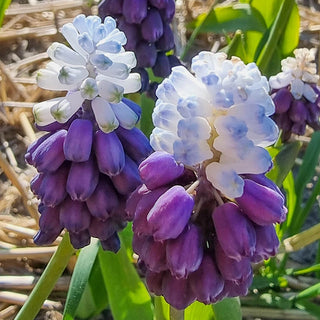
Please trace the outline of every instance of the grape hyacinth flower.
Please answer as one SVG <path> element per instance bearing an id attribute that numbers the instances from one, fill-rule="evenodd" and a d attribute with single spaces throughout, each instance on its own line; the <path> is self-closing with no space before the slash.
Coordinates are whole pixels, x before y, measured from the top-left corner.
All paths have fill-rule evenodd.
<path id="1" fill-rule="evenodd" d="M 320 102 L 319 91 L 317 84 L 319 77 L 317 74 L 316 65 L 313 61 L 315 60 L 315 49 L 301 48 L 294 50 L 295 57 L 289 57 L 281 61 L 282 70 L 279 74 L 270 77 L 269 82 L 272 89 L 272 95 L 275 105 L 275 111 L 274 120 L 278 123 L 279 128 L 283 130 L 282 139 L 286 140 L 290 138 L 291 134 L 304 135 L 307 124 L 315 130 L 320 130 L 319 118 L 320 112 Z"/>
<path id="2" fill-rule="evenodd" d="M 64 228 L 69 232 L 72 245 L 77 249 L 89 245 L 91 236 L 101 240 L 102 247 L 106 250 L 117 251 L 120 244 L 117 232 L 126 225 L 127 217 L 124 211 L 124 204 L 129 194 L 141 183 L 138 171 L 138 164 L 153 151 L 147 138 L 135 126 L 141 115 L 141 109 L 137 104 L 123 97 L 124 93 L 139 91 L 140 85 L 139 75 L 130 73 L 131 68 L 136 65 L 135 53 L 124 51 L 123 46 L 126 42 L 125 34 L 117 29 L 114 18 L 108 17 L 101 23 L 100 17 L 79 15 L 72 22 L 62 26 L 62 32 L 72 48 L 56 42 L 48 48 L 48 53 L 53 61 L 48 63 L 47 68 L 38 72 L 38 85 L 46 89 L 67 91 L 66 96 L 49 100 L 36 104 L 33 110 L 37 127 L 49 132 L 29 146 L 25 157 L 27 162 L 39 171 L 31 182 L 31 188 L 40 200 L 39 208 L 40 216 L 40 230 L 34 238 L 35 244 L 42 245 L 52 243 Z"/>
<path id="3" fill-rule="evenodd" d="M 251 264 L 259 262 L 276 254 L 279 243 L 273 224 L 284 221 L 287 210 L 284 205 L 284 197 L 276 185 L 264 175 L 272 166 L 271 157 L 264 148 L 275 142 L 278 136 L 277 125 L 269 118 L 274 112 L 274 104 L 268 93 L 269 87 L 267 79 L 262 76 L 254 62 L 246 65 L 237 57 L 227 60 L 225 53 L 202 52 L 192 60 L 193 75 L 182 66 L 174 67 L 168 79 L 164 80 L 157 90 L 158 99 L 153 114 L 154 129 L 151 136 L 151 145 L 156 151 L 140 164 L 139 171 L 143 184 L 134 191 L 127 201 L 127 214 L 133 218 L 133 248 L 146 270 L 146 282 L 151 292 L 164 296 L 168 303 L 178 309 L 183 309 L 196 300 L 208 304 L 230 297 L 246 294 L 253 278 Z"/>
<path id="4" fill-rule="evenodd" d="M 141 91 L 149 91 L 151 96 L 155 88 L 154 82 L 149 85 L 149 78 L 148 74 L 144 68 L 152 68 L 154 75 L 158 77 L 167 77 L 170 73 L 172 67 L 181 64 L 178 58 L 174 55 L 167 55 L 166 53 L 174 48 L 174 36 L 170 26 L 172 20 L 175 12 L 175 0 L 104 0 L 99 3 L 98 11 L 100 17 L 111 16 L 115 18 L 119 23 L 119 29 L 123 31 L 127 36 L 128 40 L 125 46 L 126 50 L 131 50 L 135 52 L 137 59 L 137 67 L 135 70 L 140 73 L 142 80 L 142 86 Z"/>

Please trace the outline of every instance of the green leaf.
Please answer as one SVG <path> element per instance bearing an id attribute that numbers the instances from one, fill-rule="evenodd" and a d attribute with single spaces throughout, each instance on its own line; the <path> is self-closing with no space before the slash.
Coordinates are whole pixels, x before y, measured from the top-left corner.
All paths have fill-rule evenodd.
<path id="1" fill-rule="evenodd" d="M 197 319 L 206 320 L 214 320 L 215 316 L 211 305 L 206 305 L 197 301 L 193 303 L 190 306 L 185 309 L 185 320 L 193 320 Z"/>
<path id="2" fill-rule="evenodd" d="M 5 11 L 9 6 L 11 2 L 11 0 L 1 0 L 0 3 L 0 28 L 2 25 L 5 13 Z"/>
<path id="3" fill-rule="evenodd" d="M 143 133 L 148 137 L 149 137 L 154 127 L 153 125 L 152 118 L 152 113 L 155 105 L 153 100 L 149 98 L 144 94 L 142 94 L 141 97 L 141 102 L 142 114 L 140 122 L 140 128 Z"/>
<path id="4" fill-rule="evenodd" d="M 295 160 L 301 147 L 301 143 L 297 141 L 290 143 L 282 145 L 282 146 L 278 154 L 274 157 L 273 162 L 273 168 L 268 172 L 267 177 L 272 180 L 280 187 L 281 187 L 284 180 L 288 174 L 291 170 L 295 163 Z"/>
<path id="5" fill-rule="evenodd" d="M 252 7 L 248 4 L 237 4 L 230 6 L 220 7 L 213 9 L 207 14 L 202 14 L 198 16 L 196 20 L 191 23 L 188 27 L 193 29 L 201 25 L 199 32 L 201 33 L 210 32 L 224 33 L 222 32 L 234 32 L 240 29 L 240 30 L 245 31 L 252 30 L 261 32 L 265 32 L 267 28 L 263 18 L 259 12 L 259 11 Z"/>
<path id="6" fill-rule="evenodd" d="M 95 315 L 99 313 L 96 313 L 96 307 L 92 293 L 88 282 L 83 292 L 81 299 L 78 303 L 77 309 L 75 315 L 76 319 L 90 319 Z M 74 319 L 69 316 L 64 318 L 66 319 Z"/>
<path id="7" fill-rule="evenodd" d="M 214 312 L 215 320 L 241 320 L 242 318 L 242 314 L 241 309 L 240 302 L 239 298 L 225 298 L 225 299 L 219 302 L 212 305 L 213 310 Z"/>
<path id="8" fill-rule="evenodd" d="M 151 304 L 151 298 L 145 286 L 139 277 L 128 256 L 122 240 L 121 247 L 117 254 L 110 252 L 104 251 L 100 247 L 99 254 L 99 261 L 105 285 L 108 293 L 110 309 L 115 320 L 134 320 L 139 319 L 148 320 L 152 320 L 153 316 Z"/>
<path id="9" fill-rule="evenodd" d="M 154 312 L 155 320 L 169 320 L 170 318 L 170 306 L 165 300 L 163 296 L 155 296 L 154 299 Z"/>
<path id="10" fill-rule="evenodd" d="M 223 51 L 229 56 L 227 57 L 236 56 L 242 59 L 243 62 L 247 63 L 247 54 L 245 49 L 244 36 L 244 35 L 239 29 L 235 34 L 232 40 L 227 47 L 220 51 Z"/>
<path id="11" fill-rule="evenodd" d="M 319 305 L 309 301 L 300 301 L 296 303 L 296 307 L 300 309 L 301 310 L 307 311 L 310 314 L 314 316 L 318 319 L 320 319 L 320 307 Z"/>
<path id="12" fill-rule="evenodd" d="M 320 271 L 320 264 L 315 264 L 315 265 L 305 268 L 294 271 L 293 272 L 292 274 L 295 276 L 302 275 L 318 271 Z"/>
<path id="13" fill-rule="evenodd" d="M 314 297 L 319 295 L 320 293 L 320 283 L 318 283 L 300 292 L 295 296 L 292 298 L 296 301 L 298 301 L 300 300 Z"/>
<path id="14" fill-rule="evenodd" d="M 92 240 L 91 244 L 80 251 L 74 271 L 71 280 L 70 286 L 67 297 L 64 312 L 64 319 L 73 319 L 76 313 L 82 295 L 84 291 L 90 275 L 93 266 L 98 252 L 98 240 Z"/>

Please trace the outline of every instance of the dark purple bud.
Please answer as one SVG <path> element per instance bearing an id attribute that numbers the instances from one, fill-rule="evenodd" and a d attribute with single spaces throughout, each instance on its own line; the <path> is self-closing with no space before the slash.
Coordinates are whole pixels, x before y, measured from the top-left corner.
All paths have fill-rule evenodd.
<path id="1" fill-rule="evenodd" d="M 113 210 L 119 205 L 119 202 L 117 194 L 110 180 L 104 175 L 100 175 L 99 182 L 95 190 L 91 196 L 85 201 L 92 216 L 93 216 L 99 219 L 104 220 L 108 218 Z"/>
<path id="2" fill-rule="evenodd" d="M 270 257 L 275 255 L 277 252 L 279 245 L 279 240 L 276 233 L 274 226 L 272 224 L 267 226 L 263 226 L 255 225 L 256 237 L 256 250 L 252 258 L 251 259 L 252 262 L 257 263 L 263 260 L 269 259 Z"/>
<path id="3" fill-rule="evenodd" d="M 306 131 L 306 123 L 304 122 L 302 123 L 293 123 L 292 127 L 291 128 L 291 132 L 300 136 L 304 135 Z"/>
<path id="4" fill-rule="evenodd" d="M 288 111 L 292 102 L 293 102 L 293 98 L 291 93 L 287 87 L 286 88 L 282 88 L 275 93 L 273 95 L 273 101 L 275 105 L 275 113 L 282 114 L 280 113 L 284 113 Z"/>
<path id="5" fill-rule="evenodd" d="M 163 26 L 163 34 L 155 44 L 157 49 L 165 52 L 171 50 L 175 47 L 174 36 L 171 28 L 169 24 L 168 23 L 164 23 Z"/>
<path id="6" fill-rule="evenodd" d="M 125 33 L 127 40 L 127 42 L 125 46 L 124 46 L 127 51 L 135 51 L 137 44 L 141 39 L 141 36 L 137 25 L 133 24 L 130 24 L 125 21 L 125 19 L 121 18 L 120 17 L 118 24 L 118 28 Z"/>
<path id="7" fill-rule="evenodd" d="M 165 53 L 163 52 L 158 52 L 157 57 L 155 64 L 152 69 L 155 76 L 164 78 L 170 75 L 171 71 L 169 60 Z"/>
<path id="8" fill-rule="evenodd" d="M 172 155 L 168 153 L 160 151 L 157 151 L 152 154 L 140 164 L 139 169 L 141 179 L 144 184 L 151 190 L 155 189 L 162 186 L 166 185 L 172 182 L 179 177 L 184 173 L 184 165 L 180 163 L 180 164 L 177 163 Z"/>
<path id="9" fill-rule="evenodd" d="M 135 191 L 131 193 L 129 197 L 126 202 L 125 213 L 126 211 L 126 220 L 131 221 L 133 220 L 135 216 L 135 212 L 137 208 L 137 206 L 140 200 L 142 199 L 143 195 L 147 193 L 149 191 L 148 190 L 145 185 L 142 185 L 135 189 Z"/>
<path id="10" fill-rule="evenodd" d="M 194 225 L 190 223 L 185 229 L 176 239 L 172 239 L 168 240 L 166 248 L 167 263 L 172 275 L 178 278 L 185 278 L 192 272 L 196 271 L 199 267 L 203 257 L 203 249 L 202 238 L 198 228 Z"/>
<path id="11" fill-rule="evenodd" d="M 277 192 L 265 186 L 259 184 L 249 179 L 245 179 L 244 191 L 242 196 L 236 199 L 237 202 L 244 214 L 248 216 L 251 220 L 257 224 L 262 225 L 268 225 L 274 223 L 280 223 L 284 221 L 286 217 L 287 210 L 284 204 L 284 200 L 282 196 Z"/>
<path id="12" fill-rule="evenodd" d="M 54 172 L 47 173 L 45 174 L 39 191 L 39 195 L 43 204 L 47 206 L 52 206 L 52 207 L 56 206 L 62 202 L 66 198 L 67 194 L 66 189 L 66 183 L 69 169 L 69 165 L 63 164 Z"/>
<path id="13" fill-rule="evenodd" d="M 146 96 L 155 101 L 157 100 L 156 91 L 158 87 L 159 83 L 155 82 L 150 82 L 152 83 L 149 83 L 148 91 L 146 92 Z"/>
<path id="14" fill-rule="evenodd" d="M 170 65 L 171 70 L 173 67 L 182 65 L 182 63 L 178 58 L 177 56 L 173 55 L 169 55 L 168 57 Z"/>
<path id="15" fill-rule="evenodd" d="M 44 178 L 44 174 L 43 173 L 39 173 L 35 176 L 34 176 L 30 182 L 30 188 L 33 193 L 38 196 L 39 196 L 40 187 Z"/>
<path id="16" fill-rule="evenodd" d="M 132 69 L 132 72 L 136 72 L 140 74 L 141 85 L 141 89 L 138 91 L 141 93 L 145 92 L 148 88 L 149 84 L 149 76 L 147 71 L 146 70 L 146 69 L 139 67 Z"/>
<path id="17" fill-rule="evenodd" d="M 90 223 L 89 232 L 92 237 L 95 237 L 101 240 L 106 240 L 112 236 L 117 230 L 117 225 L 113 220 L 112 218 L 103 221 L 99 219 L 95 218 L 92 218 Z"/>
<path id="18" fill-rule="evenodd" d="M 140 41 L 137 46 L 135 52 L 138 66 L 141 67 L 145 68 L 152 67 L 155 63 L 157 56 L 157 51 L 155 46 L 153 43 L 149 43 L 145 41 Z"/>
<path id="19" fill-rule="evenodd" d="M 175 0 L 167 0 L 167 4 L 165 8 L 161 10 L 160 11 L 161 16 L 164 21 L 168 23 L 170 23 L 172 20 L 174 16 L 175 12 Z"/>
<path id="20" fill-rule="evenodd" d="M 142 236 L 138 235 L 135 233 L 133 233 L 132 244 L 132 248 L 135 253 L 140 256 L 142 252 L 144 246 L 146 242 L 147 241 L 148 241 L 149 236 Z"/>
<path id="21" fill-rule="evenodd" d="M 202 261 L 198 270 L 190 275 L 190 285 L 194 294 L 198 300 L 206 304 L 208 304 L 220 294 L 224 286 L 224 282 L 212 258 L 208 255 L 204 255 Z"/>
<path id="22" fill-rule="evenodd" d="M 154 272 L 159 272 L 164 271 L 167 269 L 166 258 L 166 243 L 164 242 L 154 241 L 152 237 L 147 237 L 149 238 L 145 239 L 144 243 L 141 249 L 140 257 L 144 262 L 148 269 Z"/>
<path id="23" fill-rule="evenodd" d="M 284 113 L 279 115 L 273 115 L 275 116 L 275 120 L 278 125 L 282 130 L 286 132 L 291 132 L 292 122 L 289 118 L 287 113 Z"/>
<path id="24" fill-rule="evenodd" d="M 249 288 L 252 282 L 253 277 L 252 273 L 246 278 L 240 280 L 242 281 L 234 281 L 226 280 L 225 283 L 224 291 L 227 292 L 227 296 L 230 297 L 244 296 L 247 295 L 248 291 Z"/>
<path id="25" fill-rule="evenodd" d="M 166 0 L 149 0 L 149 3 L 153 6 L 159 9 L 162 9 L 166 7 L 168 1 Z"/>
<path id="26" fill-rule="evenodd" d="M 34 240 L 35 244 L 40 245 L 46 245 L 50 244 L 58 237 L 62 230 L 63 229 L 60 224 L 59 219 L 59 209 L 57 208 L 52 208 L 43 206 L 41 211 L 41 215 L 39 221 L 40 231 L 34 236 Z"/>
<path id="27" fill-rule="evenodd" d="M 77 233 L 84 230 L 89 228 L 90 224 L 90 218 L 91 220 L 90 214 L 84 202 L 78 201 L 73 201 L 68 196 L 60 206 L 60 224 L 68 230 L 68 231 Z"/>
<path id="28" fill-rule="evenodd" d="M 80 249 L 90 244 L 90 242 L 91 238 L 89 233 L 88 230 L 84 230 L 76 233 L 74 232 L 69 232 L 70 240 L 70 241 L 72 245 L 75 249 Z"/>
<path id="29" fill-rule="evenodd" d="M 134 191 L 141 183 L 137 165 L 136 164 L 130 157 L 126 156 L 125 159 L 125 165 L 122 171 L 117 175 L 111 177 L 111 179 L 116 190 L 122 195 L 127 195 Z"/>
<path id="30" fill-rule="evenodd" d="M 65 160 L 65 157 L 63 151 L 63 145 L 67 132 L 66 130 L 61 130 L 56 132 L 43 141 L 36 149 L 32 154 L 32 158 L 31 161 L 39 172 L 48 171 L 56 171 Z"/>
<path id="31" fill-rule="evenodd" d="M 146 17 L 143 21 L 141 25 L 141 32 L 143 39 L 144 39 L 149 42 L 156 42 L 163 34 L 163 25 L 161 17 L 159 11 L 153 8 L 152 8 L 150 9 L 149 9 Z"/>
<path id="32" fill-rule="evenodd" d="M 138 117 L 138 121 L 139 121 L 141 116 L 142 110 L 140 106 L 131 100 L 126 98 L 123 98 L 122 101 L 123 102 L 132 110 L 136 113 Z M 122 128 L 121 125 L 120 128 Z"/>
<path id="33" fill-rule="evenodd" d="M 307 118 L 308 124 L 312 124 L 319 121 L 318 120 L 320 115 L 320 109 L 318 103 L 313 103 L 309 102 L 305 104 L 308 110 L 308 116 Z"/>
<path id="34" fill-rule="evenodd" d="M 32 156 L 35 151 L 41 143 L 45 141 L 51 134 L 52 133 L 49 133 L 42 136 L 38 139 L 33 142 L 33 143 L 29 145 L 26 152 L 25 157 L 26 162 L 30 165 L 34 165 L 33 161 L 32 160 Z"/>
<path id="35" fill-rule="evenodd" d="M 113 235 L 106 240 L 101 241 L 101 245 L 103 249 L 103 250 L 107 251 L 111 251 L 115 253 L 120 250 L 120 240 L 117 233 L 114 233 Z"/>
<path id="36" fill-rule="evenodd" d="M 174 277 L 168 272 L 163 276 L 162 285 L 162 292 L 165 299 L 170 305 L 177 309 L 182 310 L 188 306 L 195 301 L 196 297 L 190 287 L 189 279 L 178 279 Z"/>
<path id="37" fill-rule="evenodd" d="M 161 196 L 159 198 L 148 214 L 147 219 L 149 225 L 152 229 L 153 234 L 155 241 L 160 241 L 170 239 L 174 239 L 178 237 L 186 226 L 191 216 L 194 204 L 194 200 L 192 196 L 190 196 L 182 186 L 173 186 Z"/>
<path id="38" fill-rule="evenodd" d="M 219 270 L 222 276 L 226 280 L 235 280 L 233 281 L 239 280 L 250 275 L 252 271 L 250 261 L 250 259 L 246 257 L 242 257 L 241 261 L 237 261 L 227 256 L 218 242 L 216 242 L 215 247 L 215 260 L 217 264 Z"/>
<path id="39" fill-rule="evenodd" d="M 288 113 L 289 114 L 289 118 L 294 122 L 301 123 L 305 122 L 307 119 L 307 111 L 306 106 L 303 101 L 299 100 L 294 100 L 291 105 L 291 107 Z"/>
<path id="40" fill-rule="evenodd" d="M 162 295 L 162 283 L 163 277 L 165 274 L 165 272 L 156 273 L 149 270 L 147 270 L 146 275 L 146 281 L 149 291 L 159 296 Z"/>
<path id="41" fill-rule="evenodd" d="M 72 200 L 76 200 L 85 201 L 92 195 L 98 183 L 99 179 L 99 173 L 96 164 L 95 160 L 91 157 L 88 161 L 82 162 L 72 162 L 69 172 L 67 180 L 66 189 Z"/>
<path id="42" fill-rule="evenodd" d="M 169 189 L 165 188 L 159 188 L 147 193 L 142 196 L 141 200 L 137 204 L 134 216 L 133 223 L 133 232 L 139 235 L 151 235 L 152 231 L 151 227 L 148 222 L 147 219 L 148 214 L 160 196 L 161 196 Z"/>
<path id="43" fill-rule="evenodd" d="M 147 15 L 147 0 L 123 0 L 123 5 L 122 10 L 123 8 L 123 14 L 125 18 L 128 23 L 133 23 L 140 24 L 142 21 Z"/>
<path id="44" fill-rule="evenodd" d="M 77 119 L 72 122 L 69 128 L 65 139 L 63 148 L 66 159 L 72 161 L 77 162 L 81 162 L 86 161 L 89 159 L 91 151 L 93 135 L 93 126 L 91 120 L 81 119 Z"/>
<path id="45" fill-rule="evenodd" d="M 137 128 L 134 128 L 130 130 L 125 129 L 120 126 L 115 130 L 122 144 L 126 154 L 139 165 L 142 161 L 153 152 L 153 150 L 147 137 L 143 133 L 142 131 Z"/>
<path id="46" fill-rule="evenodd" d="M 98 14 L 103 20 L 106 16 L 110 15 L 112 16 L 114 15 L 121 14 L 122 12 L 122 10 L 123 0 L 104 0 L 100 2 L 98 6 Z"/>
<path id="47" fill-rule="evenodd" d="M 255 249 L 256 237 L 254 227 L 247 217 L 242 213 L 237 205 L 231 202 L 227 202 L 217 207 L 212 214 L 212 217 L 219 242 L 226 255 L 238 261 L 240 261 L 244 256 L 249 257 L 253 255 Z"/>
<path id="48" fill-rule="evenodd" d="M 105 133 L 98 129 L 94 136 L 94 149 L 97 160 L 97 162 L 100 172 L 111 176 L 119 174 L 123 170 L 125 163 L 125 156 L 123 148 L 121 143 L 118 137 L 115 132 Z"/>

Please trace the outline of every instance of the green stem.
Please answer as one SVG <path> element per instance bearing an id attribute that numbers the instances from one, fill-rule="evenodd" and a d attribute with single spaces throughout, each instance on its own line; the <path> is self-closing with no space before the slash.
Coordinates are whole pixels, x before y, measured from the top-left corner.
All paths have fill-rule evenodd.
<path id="1" fill-rule="evenodd" d="M 170 306 L 170 320 L 184 320 L 184 310 L 180 310 L 173 308 L 175 307 Z"/>
<path id="2" fill-rule="evenodd" d="M 66 233 L 63 238 L 57 250 L 52 257 L 39 280 L 34 288 L 31 293 L 28 299 L 23 306 L 17 315 L 15 320 L 35 319 L 45 300 L 46 300 L 53 289 L 56 282 L 59 278 L 66 267 L 69 261 L 71 256 L 74 254 L 75 250 L 70 243 L 69 235 L 70 234 Z"/>
<path id="3" fill-rule="evenodd" d="M 272 26 L 268 39 L 257 60 L 257 65 L 263 74 L 264 73 L 272 57 L 275 50 L 278 46 L 278 43 L 287 25 L 288 20 L 292 11 L 295 0 L 284 0 L 280 8 L 279 14 L 277 16 Z"/>

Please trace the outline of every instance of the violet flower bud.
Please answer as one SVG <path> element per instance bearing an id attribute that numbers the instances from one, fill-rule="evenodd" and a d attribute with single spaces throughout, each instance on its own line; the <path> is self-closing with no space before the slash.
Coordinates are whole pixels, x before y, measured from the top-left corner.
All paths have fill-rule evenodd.
<path id="1" fill-rule="evenodd" d="M 167 4 L 167 0 L 149 0 L 150 4 L 155 7 L 159 9 L 165 8 L 165 7 Z"/>
<path id="2" fill-rule="evenodd" d="M 218 242 L 216 242 L 215 247 L 215 260 L 217 264 L 219 270 L 222 276 L 226 280 L 232 280 L 236 281 L 242 279 L 240 278 L 246 277 L 250 275 L 252 271 L 250 261 L 250 259 L 246 257 L 242 257 L 241 261 L 237 261 L 227 256 Z"/>
<path id="3" fill-rule="evenodd" d="M 140 88 L 139 92 L 142 93 L 148 90 L 149 84 L 149 77 L 148 73 L 145 68 L 138 67 L 132 70 L 132 71 L 140 74 L 141 86 L 141 90 Z"/>
<path id="4" fill-rule="evenodd" d="M 122 12 L 127 22 L 130 23 L 140 24 L 142 21 L 147 15 L 147 0 L 123 0 Z"/>
<path id="5" fill-rule="evenodd" d="M 167 0 L 167 3 L 165 8 L 160 10 L 161 17 L 162 17 L 164 21 L 170 23 L 172 20 L 174 16 L 175 12 L 175 0 Z"/>
<path id="6" fill-rule="evenodd" d="M 43 142 L 52 134 L 50 133 L 49 133 L 42 136 L 36 140 L 31 144 L 28 147 L 25 156 L 25 161 L 30 165 L 34 165 L 34 164 L 32 160 L 32 156 L 35 151 L 40 145 Z"/>
<path id="7" fill-rule="evenodd" d="M 141 183 L 141 182 L 137 166 L 136 164 L 130 157 L 126 156 L 125 159 L 125 164 L 123 169 L 120 173 L 116 175 L 111 177 L 111 179 L 116 190 L 122 195 L 126 195 L 134 191 Z"/>
<path id="8" fill-rule="evenodd" d="M 198 228 L 194 225 L 190 223 L 185 229 L 176 239 L 171 239 L 167 241 L 166 251 L 167 263 L 172 275 L 178 278 L 185 278 L 192 272 L 196 271 L 199 267 L 203 257 L 203 250 L 202 237 L 200 233 Z"/>
<path id="9" fill-rule="evenodd" d="M 282 196 L 277 192 L 269 188 L 259 184 L 249 179 L 245 179 L 244 190 L 242 196 L 236 199 L 239 206 L 245 215 L 246 215 L 254 222 L 259 225 L 268 225 L 274 223 L 280 223 L 284 221 L 286 217 L 287 210 L 284 204 L 284 200 Z"/>
<path id="10" fill-rule="evenodd" d="M 275 93 L 273 97 L 273 101 L 275 105 L 275 112 L 279 114 L 282 113 L 284 113 L 288 111 L 293 100 L 292 94 L 291 93 L 288 89 L 287 86 L 286 88 L 282 88 Z"/>
<path id="11" fill-rule="evenodd" d="M 227 292 L 227 296 L 230 297 L 244 296 L 247 295 L 248 291 L 249 288 L 252 282 L 253 277 L 252 273 L 246 278 L 240 280 L 242 281 L 235 281 L 225 280 L 225 284 L 224 291 Z"/>
<path id="12" fill-rule="evenodd" d="M 287 113 L 282 113 L 284 114 L 280 114 L 279 117 L 276 118 L 279 126 L 282 130 L 286 132 L 291 132 L 292 122 L 289 118 Z"/>
<path id="13" fill-rule="evenodd" d="M 256 237 L 253 226 L 247 218 L 240 210 L 236 204 L 229 202 L 217 207 L 212 214 L 212 217 L 218 239 L 222 248 L 226 255 L 238 261 L 240 261 L 244 256 L 249 257 L 253 255 L 255 249 Z"/>
<path id="14" fill-rule="evenodd" d="M 109 15 L 113 16 L 114 15 L 121 14 L 122 12 L 123 0 L 104 0 L 100 2 L 98 6 L 98 11 L 99 15 L 102 19 Z"/>
<path id="15" fill-rule="evenodd" d="M 39 173 L 35 175 L 30 182 L 30 188 L 33 193 L 38 196 L 39 196 L 39 193 L 41 185 L 45 175 L 43 173 Z"/>
<path id="16" fill-rule="evenodd" d="M 130 24 L 125 21 L 125 19 L 121 18 L 120 17 L 118 24 L 118 28 L 125 33 L 127 38 L 127 42 L 125 46 L 124 46 L 126 50 L 131 51 L 135 51 L 137 44 L 141 39 L 141 37 L 138 26 L 134 24 Z"/>
<path id="17" fill-rule="evenodd" d="M 115 253 L 120 250 L 120 241 L 119 237 L 117 233 L 114 233 L 112 236 L 105 240 L 101 241 L 101 245 L 103 249 L 107 251 L 111 251 Z"/>
<path id="18" fill-rule="evenodd" d="M 91 219 L 90 214 L 84 202 L 78 201 L 74 201 L 67 197 L 61 205 L 60 208 L 60 224 L 64 227 L 71 232 L 77 233 L 84 230 L 89 228 Z"/>
<path id="19" fill-rule="evenodd" d="M 91 121 L 84 119 L 75 119 L 71 124 L 68 130 L 63 146 L 65 157 L 68 160 L 76 162 L 83 162 L 88 160 L 90 156 L 92 144 L 93 136 L 93 125 Z"/>
<path id="20" fill-rule="evenodd" d="M 123 148 L 121 143 L 118 137 L 115 132 L 105 133 L 98 129 L 94 136 L 94 149 L 97 161 L 98 166 L 100 171 L 101 172 L 108 175 L 116 175 L 120 173 L 123 169 L 125 164 L 125 156 Z"/>
<path id="21" fill-rule="evenodd" d="M 133 160 L 138 164 L 139 164 L 154 151 L 153 150 L 147 137 L 138 128 L 134 128 L 130 130 L 125 129 L 121 127 L 116 128 L 116 132 L 122 144 L 126 154 Z"/>
<path id="22" fill-rule="evenodd" d="M 169 55 L 168 57 L 170 65 L 171 70 L 173 67 L 182 65 L 182 62 L 178 59 L 176 55 L 172 54 L 173 55 Z"/>
<path id="23" fill-rule="evenodd" d="M 98 183 L 99 179 L 99 173 L 94 159 L 91 157 L 88 161 L 82 162 L 72 162 L 69 172 L 67 180 L 66 189 L 72 200 L 76 200 L 85 201 L 92 195 Z"/>
<path id="24" fill-rule="evenodd" d="M 148 67 L 152 67 L 155 63 L 157 57 L 157 53 L 155 45 L 153 43 L 149 43 L 145 41 L 140 41 L 137 46 L 135 52 L 138 64 L 139 67 L 148 68 Z"/>
<path id="25" fill-rule="evenodd" d="M 194 198 L 188 194 L 183 187 L 175 185 L 171 188 L 162 195 L 161 195 L 152 208 L 147 216 L 148 223 L 152 229 L 153 234 L 155 241 L 160 241 L 177 238 L 186 226 L 191 216 L 194 204 Z"/>
<path id="26" fill-rule="evenodd" d="M 155 64 L 152 69 L 155 76 L 164 78 L 170 75 L 171 71 L 169 60 L 167 56 L 164 52 L 158 52 L 157 57 Z"/>
<path id="27" fill-rule="evenodd" d="M 112 218 L 103 221 L 97 218 L 92 218 L 91 221 L 89 228 L 89 232 L 92 237 L 95 237 L 100 239 L 101 240 L 106 240 L 109 238 L 118 230 L 117 225 L 113 220 Z"/>
<path id="28" fill-rule="evenodd" d="M 169 304 L 175 308 L 180 310 L 184 309 L 194 301 L 195 301 L 196 297 L 192 290 L 190 288 L 189 279 L 178 279 L 174 277 L 168 272 L 163 276 L 162 285 L 162 292 L 165 299 Z"/>
<path id="29" fill-rule="evenodd" d="M 142 252 L 143 248 L 145 244 L 148 240 L 149 237 L 153 238 L 151 237 L 153 236 L 149 236 L 139 235 L 135 233 L 133 233 L 132 244 L 132 248 L 134 252 L 140 256 Z"/>
<path id="30" fill-rule="evenodd" d="M 152 154 L 140 164 L 139 168 L 140 176 L 143 182 L 148 188 L 148 189 L 152 190 L 157 188 L 168 184 L 172 182 L 179 177 L 184 173 L 184 165 L 177 163 L 172 155 L 168 153 L 161 151 L 157 151 Z"/>
<path id="31" fill-rule="evenodd" d="M 92 194 L 86 201 L 87 206 L 92 216 L 93 216 L 99 219 L 104 220 L 108 218 L 113 210 L 119 205 L 119 202 L 117 194 L 110 180 L 106 176 L 101 174 L 97 186 Z"/>
<path id="32" fill-rule="evenodd" d="M 174 36 L 171 28 L 169 24 L 168 23 L 164 23 L 163 26 L 163 33 L 162 35 L 155 44 L 157 49 L 161 51 L 167 51 L 172 50 L 175 46 L 174 40 Z"/>
<path id="33" fill-rule="evenodd" d="M 304 135 L 306 131 L 306 123 L 304 122 L 300 123 L 294 123 L 291 128 L 291 132 L 300 136 Z"/>
<path id="34" fill-rule="evenodd" d="M 82 230 L 84 231 L 76 232 L 69 232 L 70 240 L 70 241 L 72 245 L 75 249 L 80 249 L 90 244 L 91 238 L 89 233 L 88 230 Z"/>
<path id="35" fill-rule="evenodd" d="M 305 122 L 307 119 L 307 110 L 305 104 L 300 100 L 294 100 L 291 105 L 291 107 L 288 114 L 289 114 L 289 118 L 294 122 L 301 123 Z"/>
<path id="36" fill-rule="evenodd" d="M 63 145 L 67 132 L 66 130 L 60 130 L 51 135 L 40 144 L 32 154 L 31 164 L 32 162 L 39 172 L 48 171 L 56 171 L 65 160 L 65 157 L 63 151 Z"/>
<path id="37" fill-rule="evenodd" d="M 320 109 L 318 105 L 318 103 L 313 103 L 309 102 L 305 104 L 308 110 L 308 115 L 307 120 L 308 124 L 312 124 L 318 122 L 318 121 L 320 114 Z"/>
<path id="38" fill-rule="evenodd" d="M 256 249 L 251 261 L 255 263 L 268 259 L 276 254 L 279 246 L 279 240 L 276 233 L 274 226 L 272 225 L 263 226 L 255 225 L 256 237 Z"/>
<path id="39" fill-rule="evenodd" d="M 165 272 L 156 273 L 149 270 L 147 270 L 146 275 L 146 281 L 149 291 L 159 296 L 162 295 L 162 285 L 163 277 L 165 274 Z"/>
<path id="40" fill-rule="evenodd" d="M 144 185 L 137 187 L 130 195 L 126 202 L 125 213 L 126 211 L 126 220 L 131 221 L 134 219 L 135 214 L 137 206 L 140 200 L 142 199 L 143 195 L 147 193 L 149 191 L 148 190 L 145 185 Z"/>
<path id="41" fill-rule="evenodd" d="M 40 197 L 43 204 L 47 206 L 52 206 L 52 207 L 56 206 L 62 202 L 66 198 L 67 194 L 66 189 L 66 183 L 68 175 L 69 169 L 69 165 L 64 164 L 58 168 L 55 172 L 49 172 L 45 174 L 40 188 L 38 194 Z"/>
<path id="42" fill-rule="evenodd" d="M 212 258 L 208 255 L 204 255 L 201 263 L 199 268 L 195 272 L 190 275 L 190 285 L 197 299 L 198 300 L 206 304 L 208 304 L 218 296 L 222 292 L 224 285 L 224 281 L 219 272 Z"/>
<path id="43" fill-rule="evenodd" d="M 146 17 L 143 21 L 141 25 L 141 30 L 142 36 L 146 41 L 151 42 L 155 42 L 162 36 L 163 32 L 163 26 L 161 17 L 159 11 L 153 8 L 152 8 L 148 10 L 148 13 Z"/>

